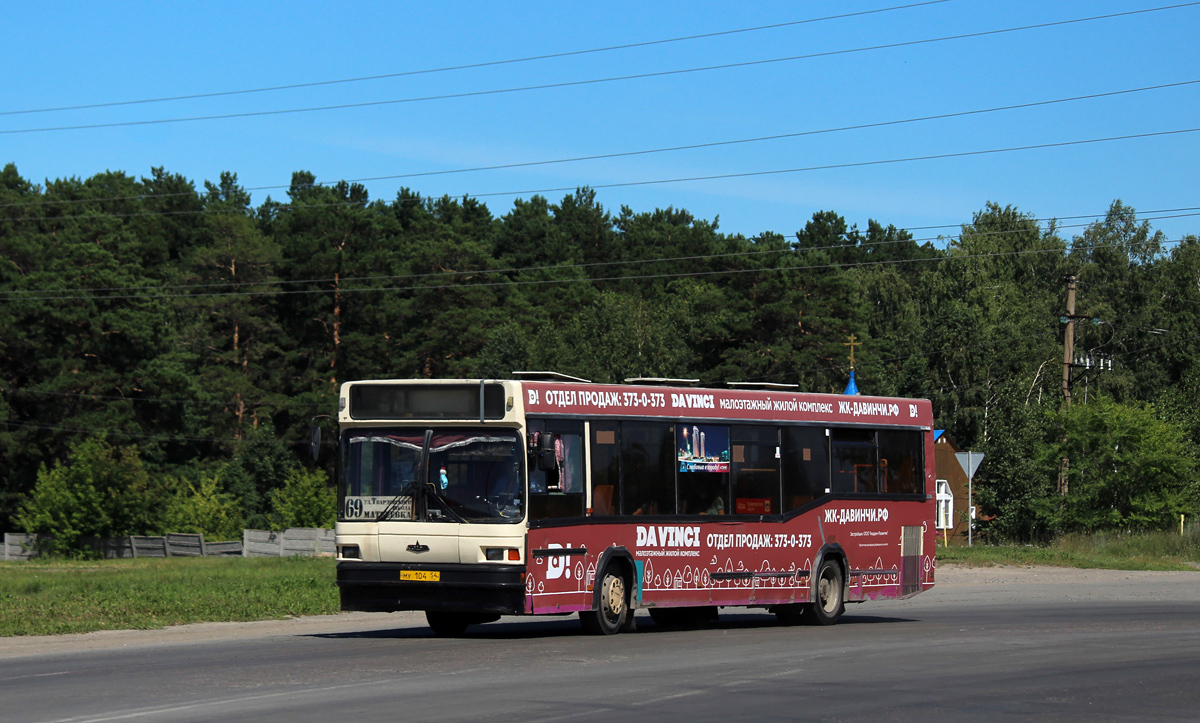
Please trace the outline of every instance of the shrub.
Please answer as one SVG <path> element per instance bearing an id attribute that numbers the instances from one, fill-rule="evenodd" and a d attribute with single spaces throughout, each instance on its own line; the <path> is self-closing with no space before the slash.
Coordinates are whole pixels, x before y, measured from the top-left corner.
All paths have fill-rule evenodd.
<path id="1" fill-rule="evenodd" d="M 271 496 L 277 524 L 282 528 L 299 527 L 333 528 L 336 519 L 336 496 L 333 490 L 329 488 L 327 475 L 322 471 L 306 471 L 297 469 L 290 472 L 281 488 L 272 492 Z"/>
<path id="2" fill-rule="evenodd" d="M 54 535 L 45 551 L 52 554 L 74 554 L 79 538 L 85 536 L 114 537 L 143 533 L 157 528 L 166 494 L 161 481 L 152 479 L 145 469 L 136 447 L 114 448 L 101 438 L 91 438 L 71 447 L 68 463 L 58 462 L 50 469 L 43 465 L 38 469 L 36 485 L 22 503 L 15 519 L 16 524 L 26 532 Z"/>
<path id="3" fill-rule="evenodd" d="M 175 496 L 168 505 L 164 521 L 165 531 L 203 534 L 207 540 L 233 540 L 242 538 L 243 519 L 238 501 L 233 495 L 221 491 L 218 480 L 215 476 L 201 477 L 199 488 L 188 484 L 188 491 Z"/>
<path id="4" fill-rule="evenodd" d="M 1048 445 L 1046 452 L 1049 462 L 1068 458 L 1068 494 L 1064 497 L 1050 497 L 1045 500 L 1045 511 L 1058 529 L 1067 532 L 1170 529 L 1178 524 L 1180 514 L 1193 515 L 1197 508 L 1196 463 L 1181 428 L 1157 417 L 1154 407 L 1121 405 L 1105 397 L 1085 405 L 1076 405 L 1061 415 L 1060 443 Z"/>

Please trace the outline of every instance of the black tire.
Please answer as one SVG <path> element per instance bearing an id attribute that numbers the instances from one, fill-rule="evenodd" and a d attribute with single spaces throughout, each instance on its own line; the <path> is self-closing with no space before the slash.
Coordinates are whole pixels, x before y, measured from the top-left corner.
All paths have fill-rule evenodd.
<path id="1" fill-rule="evenodd" d="M 433 611 L 426 611 L 427 622 L 435 634 L 441 637 L 457 637 L 462 635 L 473 621 L 470 613 L 464 613 Z"/>
<path id="2" fill-rule="evenodd" d="M 600 582 L 598 592 L 599 610 L 579 612 L 582 625 L 587 633 L 595 635 L 611 635 L 619 633 L 626 625 L 627 616 L 632 614 L 628 604 L 628 584 L 624 577 L 611 564 L 605 570 L 603 574 L 597 578 Z"/>
<path id="3" fill-rule="evenodd" d="M 812 603 L 806 604 L 802 620 L 812 625 L 830 625 L 836 622 L 844 610 L 844 577 L 840 563 L 831 559 L 825 559 L 821 564 L 815 580 Z"/>
<path id="4" fill-rule="evenodd" d="M 791 604 L 774 607 L 772 611 L 781 625 L 788 626 L 795 626 L 803 623 L 806 605 L 800 604 Z"/>

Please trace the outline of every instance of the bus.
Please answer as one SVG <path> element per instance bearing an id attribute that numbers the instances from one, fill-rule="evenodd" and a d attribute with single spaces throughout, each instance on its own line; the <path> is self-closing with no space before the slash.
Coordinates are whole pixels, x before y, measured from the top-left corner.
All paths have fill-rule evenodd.
<path id="1" fill-rule="evenodd" d="M 934 585 L 935 550 L 932 409 L 928 400 L 806 393 L 751 385 L 704 389 L 676 380 L 626 380 L 626 384 L 600 384 L 558 375 L 515 375 L 509 380 L 375 380 L 344 383 L 338 400 L 341 462 L 336 548 L 341 609 L 349 611 L 422 611 L 437 635 L 455 635 L 504 615 L 578 614 L 585 631 L 600 635 L 635 630 L 634 612 L 644 608 L 659 625 L 710 619 L 723 607 L 764 608 L 784 624 L 833 624 L 849 603 L 912 596 Z"/>

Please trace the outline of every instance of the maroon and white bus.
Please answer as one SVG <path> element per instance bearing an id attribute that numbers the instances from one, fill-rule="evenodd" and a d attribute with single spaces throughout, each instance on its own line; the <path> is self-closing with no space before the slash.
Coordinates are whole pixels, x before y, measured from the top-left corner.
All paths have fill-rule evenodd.
<path id="1" fill-rule="evenodd" d="M 849 602 L 912 596 L 934 584 L 934 455 L 931 403 L 925 400 L 799 393 L 778 388 L 703 389 L 667 380 L 630 380 L 622 386 L 543 377 L 538 380 L 398 380 L 349 382 L 341 387 L 339 403 L 342 467 L 336 540 L 341 609 L 367 611 L 424 610 L 435 633 L 452 635 L 502 616 L 578 613 L 586 630 L 606 635 L 633 628 L 634 611 L 644 607 L 660 624 L 708 618 L 723 606 L 765 608 L 785 623 L 833 624 Z"/>

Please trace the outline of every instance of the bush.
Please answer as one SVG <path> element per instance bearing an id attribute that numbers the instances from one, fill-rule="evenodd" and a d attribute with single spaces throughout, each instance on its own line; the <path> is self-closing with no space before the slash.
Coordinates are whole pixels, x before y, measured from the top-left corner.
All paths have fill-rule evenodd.
<path id="1" fill-rule="evenodd" d="M 243 518 L 246 524 L 254 528 L 266 528 L 271 526 L 273 519 L 272 508 L 272 494 L 282 487 L 291 474 L 302 468 L 285 442 L 276 437 L 274 426 L 269 419 L 264 419 L 247 438 L 233 459 L 226 464 L 219 475 L 223 483 L 224 490 L 238 500 Z"/>
<path id="2" fill-rule="evenodd" d="M 297 469 L 288 474 L 283 487 L 272 492 L 271 496 L 277 524 L 280 528 L 297 527 L 332 528 L 336 520 L 336 495 L 328 485 L 327 475 L 322 471 L 306 471 Z"/>
<path id="3" fill-rule="evenodd" d="M 1119 404 L 1107 398 L 1099 398 L 1092 403 L 1075 406 L 1060 415 L 1060 442 L 1047 446 L 1045 459 L 1052 463 L 1063 458 L 1068 458 L 1068 493 L 1063 497 L 1049 497 L 1044 502 L 1044 512 L 1059 530 L 1071 532 L 1168 530 L 1178 525 L 1180 514 L 1193 515 L 1197 508 L 1196 462 L 1180 427 L 1159 418 L 1152 406 L 1131 406 Z"/>
<path id="4" fill-rule="evenodd" d="M 180 493 L 171 500 L 166 510 L 164 525 L 167 532 L 203 534 L 208 541 L 242 539 L 243 519 L 238 501 L 233 495 L 221 491 L 218 480 L 215 476 L 201 477 L 199 489 L 189 484 L 187 493 Z"/>
<path id="5" fill-rule="evenodd" d="M 113 448 L 100 438 L 91 438 L 71 447 L 68 463 L 57 463 L 49 470 L 44 464 L 38 469 L 36 486 L 21 504 L 15 522 L 24 532 L 54 535 L 43 551 L 52 554 L 78 554 L 76 548 L 79 538 L 84 536 L 115 537 L 144 533 L 156 529 L 161 521 L 161 512 L 166 495 L 164 487 L 146 472 L 136 448 Z"/>

